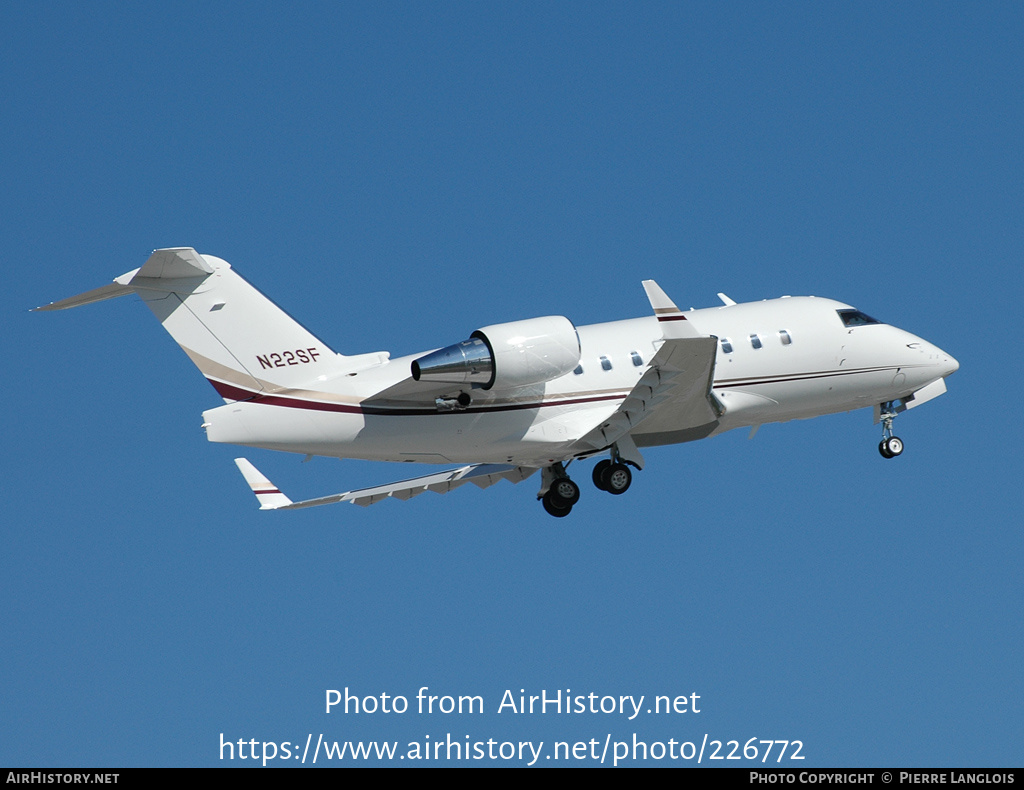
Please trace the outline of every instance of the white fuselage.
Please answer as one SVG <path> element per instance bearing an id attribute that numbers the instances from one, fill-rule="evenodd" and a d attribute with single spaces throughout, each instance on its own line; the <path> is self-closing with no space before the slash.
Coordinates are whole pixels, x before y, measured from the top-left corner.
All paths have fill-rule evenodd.
<path id="1" fill-rule="evenodd" d="M 473 389 L 471 404 L 463 410 L 440 410 L 432 400 L 438 385 L 416 384 L 410 378 L 410 363 L 427 352 L 391 360 L 384 355 L 349 356 L 350 366 L 331 378 L 225 405 L 203 413 L 209 440 L 308 454 L 372 460 L 471 463 L 491 462 L 541 466 L 581 454 L 572 443 L 616 410 L 644 372 L 663 340 L 659 322 L 654 316 L 578 327 L 582 359 L 577 370 L 542 384 L 508 391 Z M 685 317 L 700 334 L 719 337 L 713 392 L 722 413 L 720 419 L 697 428 L 682 428 L 655 412 L 630 433 L 638 446 L 685 442 L 741 427 L 847 411 L 905 398 L 958 369 L 957 360 L 927 341 L 886 323 L 846 327 L 836 311 L 850 306 L 832 300 L 812 297 L 784 298 L 691 311 Z"/>

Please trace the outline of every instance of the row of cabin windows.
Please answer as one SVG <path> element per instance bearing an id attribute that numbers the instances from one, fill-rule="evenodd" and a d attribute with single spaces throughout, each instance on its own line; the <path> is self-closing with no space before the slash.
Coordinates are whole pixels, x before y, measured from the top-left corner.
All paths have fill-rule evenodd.
<path id="1" fill-rule="evenodd" d="M 632 363 L 635 367 L 641 367 L 644 363 L 640 353 L 636 351 L 631 351 L 630 355 Z M 601 356 L 599 359 L 602 369 L 606 371 L 612 370 L 612 360 L 607 356 Z M 584 372 L 582 364 L 577 366 L 573 372 L 576 375 L 580 375 Z"/>
<path id="2" fill-rule="evenodd" d="M 790 334 L 787 330 L 779 330 L 778 335 L 780 342 L 783 346 L 789 346 L 792 342 L 792 338 Z M 749 335 L 750 343 L 754 349 L 760 349 L 764 346 L 761 338 L 757 333 Z M 731 354 L 734 350 L 731 340 L 728 338 L 721 338 L 721 346 L 724 353 Z"/>
<path id="3" fill-rule="evenodd" d="M 792 338 L 788 330 L 779 330 L 777 334 L 782 345 L 787 346 L 792 343 Z M 753 348 L 758 350 L 764 346 L 759 334 L 750 334 L 749 339 Z M 630 355 L 633 366 L 639 367 L 644 364 L 643 359 L 638 351 L 631 351 Z M 731 354 L 734 350 L 731 340 L 723 337 L 720 342 L 723 352 Z M 600 356 L 599 361 L 603 370 L 610 371 L 613 367 L 611 359 L 607 356 Z M 582 363 L 573 370 L 574 375 L 580 375 L 584 372 Z"/>

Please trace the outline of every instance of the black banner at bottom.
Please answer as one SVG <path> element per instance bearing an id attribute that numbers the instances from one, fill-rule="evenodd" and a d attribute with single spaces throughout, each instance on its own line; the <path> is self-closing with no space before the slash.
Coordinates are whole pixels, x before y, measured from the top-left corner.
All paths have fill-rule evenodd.
<path id="1" fill-rule="evenodd" d="M 798 770 L 766 767 L 762 768 L 720 767 L 681 767 L 686 773 L 713 774 L 716 781 L 726 779 L 737 784 L 762 787 L 822 785 L 869 785 L 877 787 L 919 785 L 953 785 L 964 788 L 975 785 L 1014 785 L 1021 780 L 1024 769 L 962 768 L 858 768 L 854 769 L 810 768 Z M 15 785 L 58 785 L 132 787 L 152 784 L 154 779 L 196 781 L 201 773 L 247 772 L 246 782 L 252 782 L 257 774 L 263 774 L 268 784 L 281 781 L 281 771 L 288 772 L 288 783 L 298 783 L 313 787 L 337 781 L 336 771 L 352 769 L 326 766 L 320 769 L 292 768 L 262 768 L 258 765 L 245 767 L 237 765 L 220 767 L 196 768 L 0 768 L 0 778 L 6 788 Z M 434 763 L 435 770 L 459 770 L 450 766 L 445 767 Z"/>

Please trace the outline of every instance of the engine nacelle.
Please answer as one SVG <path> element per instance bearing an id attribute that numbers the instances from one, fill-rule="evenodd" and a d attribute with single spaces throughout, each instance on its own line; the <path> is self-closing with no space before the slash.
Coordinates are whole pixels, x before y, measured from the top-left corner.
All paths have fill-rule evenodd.
<path id="1" fill-rule="evenodd" d="M 579 337 L 575 327 L 566 317 L 549 316 L 488 326 L 474 332 L 469 340 L 437 350 L 414 361 L 411 366 L 413 378 L 418 381 L 464 384 L 485 389 L 502 389 L 541 383 L 562 376 L 578 366 L 581 353 Z"/>

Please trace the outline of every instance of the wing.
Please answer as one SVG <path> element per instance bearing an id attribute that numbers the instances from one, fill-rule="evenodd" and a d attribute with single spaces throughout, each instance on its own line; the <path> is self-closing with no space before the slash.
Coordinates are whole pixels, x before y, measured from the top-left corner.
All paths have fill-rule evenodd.
<path id="1" fill-rule="evenodd" d="M 632 445 L 628 434 L 686 430 L 715 423 L 721 414 L 721 410 L 712 393 L 717 345 L 717 338 L 700 334 L 656 283 L 648 279 L 644 286 L 663 331 L 662 345 L 649 363 L 646 371 L 615 412 L 578 440 L 583 447 L 599 450 L 620 442 Z M 642 458 L 633 446 L 631 454 L 642 466 Z"/>
<path id="2" fill-rule="evenodd" d="M 535 472 L 536 468 L 497 464 L 476 464 L 376 487 L 356 490 L 298 502 L 293 502 L 276 487 L 245 458 L 238 458 L 234 461 L 259 501 L 261 510 L 284 509 L 296 509 L 329 504 L 349 502 L 362 506 L 367 506 L 391 497 L 405 501 L 426 491 L 445 493 L 471 482 L 480 488 L 486 488 L 504 479 L 517 483 L 528 478 Z"/>

